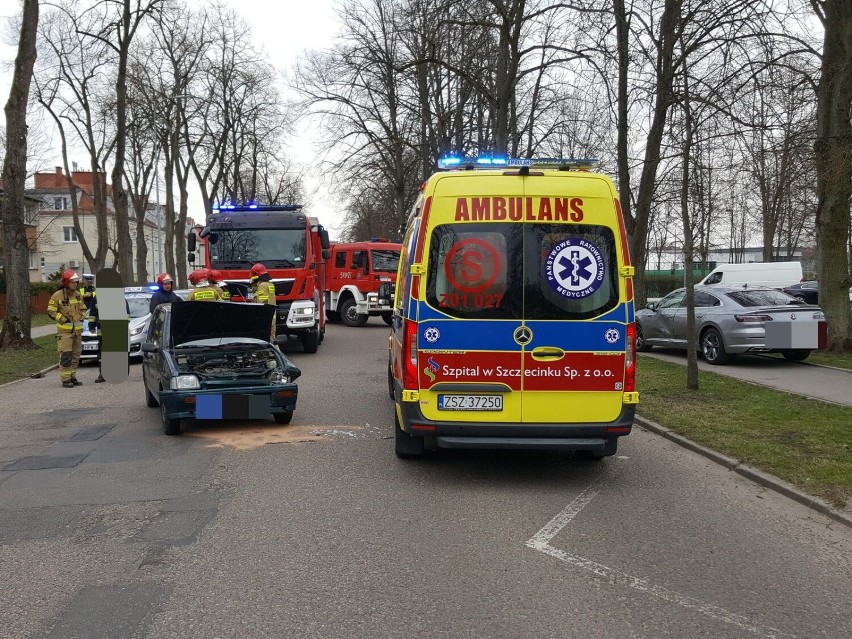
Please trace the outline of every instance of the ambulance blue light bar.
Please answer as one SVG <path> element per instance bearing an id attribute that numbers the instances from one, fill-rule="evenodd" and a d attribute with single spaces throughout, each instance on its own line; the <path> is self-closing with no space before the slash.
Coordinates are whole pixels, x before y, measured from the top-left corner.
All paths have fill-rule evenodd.
<path id="1" fill-rule="evenodd" d="M 516 158 L 494 157 L 471 157 L 447 156 L 438 159 L 438 168 L 442 170 L 463 169 L 488 169 L 517 167 L 546 168 L 566 170 L 589 170 L 599 163 L 597 159 L 553 158 Z"/>

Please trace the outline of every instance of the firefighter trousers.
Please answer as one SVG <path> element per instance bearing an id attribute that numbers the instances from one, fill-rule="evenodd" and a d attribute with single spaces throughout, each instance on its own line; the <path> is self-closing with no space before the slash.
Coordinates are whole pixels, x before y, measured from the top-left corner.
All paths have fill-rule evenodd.
<path id="1" fill-rule="evenodd" d="M 63 382 L 75 377 L 80 358 L 82 347 L 82 339 L 81 332 L 75 330 L 73 331 L 59 331 L 56 336 L 57 342 L 57 349 L 60 355 L 59 360 L 59 370 L 60 378 Z"/>

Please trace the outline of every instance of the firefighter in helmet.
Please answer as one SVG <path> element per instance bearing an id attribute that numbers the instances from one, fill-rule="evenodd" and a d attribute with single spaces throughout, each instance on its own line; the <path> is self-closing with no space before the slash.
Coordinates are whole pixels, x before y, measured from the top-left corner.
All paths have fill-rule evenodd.
<path id="1" fill-rule="evenodd" d="M 83 297 L 84 304 L 89 311 L 96 302 L 95 295 L 94 275 L 90 273 L 83 273 L 83 284 L 78 289 Z"/>
<path id="2" fill-rule="evenodd" d="M 187 301 L 221 301 L 221 295 L 218 288 L 210 284 L 210 276 L 209 269 L 204 268 L 194 270 L 188 277 L 190 283 L 195 287 L 187 297 Z"/>
<path id="3" fill-rule="evenodd" d="M 230 294 L 228 288 L 222 284 L 223 280 L 221 274 L 218 270 L 212 269 L 209 272 L 210 276 L 209 279 L 209 283 L 215 287 L 220 291 L 222 301 L 230 301 Z"/>
<path id="4" fill-rule="evenodd" d="M 83 322 L 88 314 L 81 293 L 77 290 L 79 285 L 79 277 L 74 271 L 69 269 L 62 273 L 60 289 L 53 294 L 49 300 L 47 310 L 49 317 L 56 322 L 56 331 L 57 349 L 60 355 L 59 360 L 59 371 L 61 383 L 64 388 L 71 388 L 83 384 L 76 377 L 76 370 L 79 363 L 82 346 L 82 338 Z"/>
<path id="5" fill-rule="evenodd" d="M 158 290 L 153 293 L 149 303 L 149 312 L 153 313 L 157 306 L 161 304 L 168 303 L 178 302 L 183 300 L 173 291 L 173 278 L 167 273 L 161 273 L 157 279 Z"/>
<path id="6" fill-rule="evenodd" d="M 276 293 L 274 283 L 271 282 L 271 278 L 265 266 L 261 263 L 257 263 L 250 270 L 253 293 L 253 302 L 277 306 Z M 270 341 L 275 343 L 276 331 L 276 322 L 274 314 L 273 316 L 270 337 Z"/>

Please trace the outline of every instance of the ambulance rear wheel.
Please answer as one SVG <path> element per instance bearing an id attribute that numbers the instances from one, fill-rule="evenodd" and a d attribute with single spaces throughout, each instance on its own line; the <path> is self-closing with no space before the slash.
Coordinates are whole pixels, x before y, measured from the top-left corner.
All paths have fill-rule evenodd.
<path id="1" fill-rule="evenodd" d="M 395 433 L 395 452 L 398 458 L 414 458 L 422 456 L 424 451 L 424 441 L 422 437 L 415 437 L 401 430 L 397 415 L 395 417 L 395 423 L 394 427 Z"/>
<path id="2" fill-rule="evenodd" d="M 357 305 L 355 299 L 350 297 L 345 300 L 341 308 L 341 316 L 345 325 L 352 327 L 359 327 L 363 326 L 367 323 L 369 316 L 365 314 L 359 314 L 357 311 Z"/>
<path id="3" fill-rule="evenodd" d="M 386 312 L 381 314 L 381 316 L 384 322 L 388 325 L 392 325 L 393 319 L 393 313 L 391 312 Z"/>
<path id="4" fill-rule="evenodd" d="M 388 371 L 388 390 L 390 399 L 395 400 L 394 387 L 394 382 L 392 370 L 389 364 Z"/>

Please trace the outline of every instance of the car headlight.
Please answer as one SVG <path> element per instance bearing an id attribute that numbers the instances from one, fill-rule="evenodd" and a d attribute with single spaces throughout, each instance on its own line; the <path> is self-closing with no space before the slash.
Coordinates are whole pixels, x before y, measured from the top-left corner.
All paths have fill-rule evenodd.
<path id="1" fill-rule="evenodd" d="M 136 336 L 140 334 L 144 331 L 145 327 L 145 325 L 144 324 L 130 330 L 130 336 Z"/>
<path id="2" fill-rule="evenodd" d="M 297 308 L 296 311 L 297 314 L 308 315 L 313 315 L 314 310 L 312 306 L 308 307 L 307 306 L 305 307 Z"/>
<path id="3" fill-rule="evenodd" d="M 269 377 L 270 382 L 274 383 L 285 384 L 290 383 L 290 379 L 287 375 L 280 371 L 273 371 Z"/>
<path id="4" fill-rule="evenodd" d="M 378 298 L 378 295 L 376 294 L 368 294 L 368 296 L 367 297 L 369 302 L 376 302 Z"/>
<path id="5" fill-rule="evenodd" d="M 199 379 L 194 375 L 179 375 L 179 376 L 171 378 L 170 383 L 170 390 L 179 390 L 196 389 L 200 388 Z"/>

